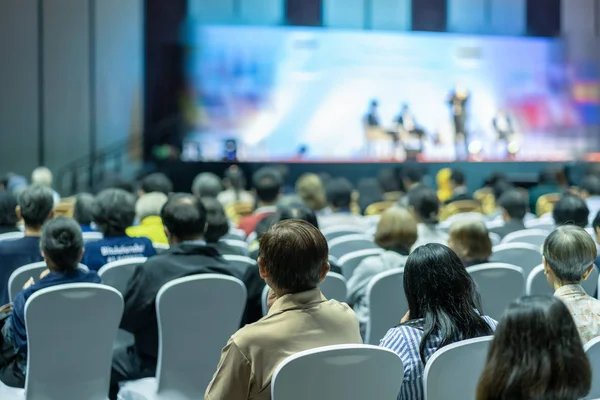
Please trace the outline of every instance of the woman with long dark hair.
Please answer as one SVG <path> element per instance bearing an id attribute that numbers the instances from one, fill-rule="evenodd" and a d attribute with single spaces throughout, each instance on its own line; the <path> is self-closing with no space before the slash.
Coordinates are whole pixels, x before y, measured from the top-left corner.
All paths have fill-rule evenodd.
<path id="1" fill-rule="evenodd" d="M 477 400 L 576 400 L 584 397 L 589 393 L 591 385 L 591 368 L 573 319 L 565 305 L 557 297 L 543 296 L 530 296 L 516 300 L 508 308 L 499 324 L 488 353 L 487 362 L 477 388 Z"/>
<path id="2" fill-rule="evenodd" d="M 379 345 L 395 351 L 402 360 L 404 367 L 404 374 L 398 400 L 424 400 L 422 377 L 425 364 L 434 352 L 449 344 L 463 340 L 492 334 L 496 324 L 494 320 L 483 315 L 479 302 L 479 297 L 473 281 L 457 255 L 449 248 L 440 244 L 428 244 L 418 248 L 408 257 L 404 270 L 404 289 L 409 308 L 400 325 L 389 330 Z"/>

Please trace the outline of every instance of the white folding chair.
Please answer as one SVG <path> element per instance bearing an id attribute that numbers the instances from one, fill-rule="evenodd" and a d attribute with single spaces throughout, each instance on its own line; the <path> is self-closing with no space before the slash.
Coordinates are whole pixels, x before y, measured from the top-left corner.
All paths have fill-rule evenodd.
<path id="1" fill-rule="evenodd" d="M 522 268 L 513 265 L 498 263 L 487 263 L 467 268 L 467 271 L 475 282 L 482 301 L 483 312 L 488 316 L 496 320 L 500 319 L 508 305 L 514 300 L 524 295 L 525 291 L 525 278 Z"/>
<path id="2" fill-rule="evenodd" d="M 25 389 L 0 388 L 0 396 L 5 400 L 19 399 L 106 400 L 108 396 L 112 355 L 112 347 L 123 312 L 123 298 L 118 291 L 105 285 L 85 283 L 74 283 L 55 286 L 39 290 L 28 299 L 25 308 L 25 318 L 28 341 L 28 356 Z"/>
<path id="3" fill-rule="evenodd" d="M 532 270 L 528 277 L 527 276 L 526 291 L 527 295 L 554 295 L 554 290 L 550 285 L 544 272 L 544 267 L 542 263 Z M 598 279 L 599 275 L 598 270 L 595 266 L 586 280 L 581 282 L 581 285 L 589 296 L 594 296 L 598 286 Z"/>
<path id="4" fill-rule="evenodd" d="M 509 234 L 504 237 L 501 243 L 526 243 L 531 244 L 535 246 L 541 247 L 549 234 L 549 232 L 545 230 L 539 229 L 525 229 L 519 231 L 513 232 Z"/>
<path id="5" fill-rule="evenodd" d="M 365 337 L 365 343 L 378 345 L 389 329 L 399 324 L 402 318 L 408 310 L 408 303 L 405 296 L 403 284 L 403 269 L 394 269 L 377 274 L 372 278 L 367 287 L 366 294 L 369 310 L 369 319 L 366 326 Z"/>
<path id="6" fill-rule="evenodd" d="M 219 361 L 221 350 L 229 338 L 239 327 L 246 300 L 246 289 L 243 282 L 235 278 L 218 274 L 202 274 L 176 279 L 164 285 L 158 293 L 156 303 L 159 332 L 159 342 L 157 372 L 156 378 L 148 378 L 125 383 L 119 392 L 118 398 L 123 400 L 160 399 L 201 399 Z"/>
<path id="7" fill-rule="evenodd" d="M 385 251 L 380 248 L 371 248 L 369 249 L 359 250 L 350 252 L 340 257 L 338 261 L 338 264 L 342 271 L 342 275 L 348 280 L 353 274 L 355 270 L 365 258 L 376 256 L 381 254 Z"/>
<path id="8" fill-rule="evenodd" d="M 391 350 L 375 346 L 351 344 L 329 346 L 303 351 L 289 357 L 278 366 L 273 375 L 271 386 L 271 400 L 337 400 L 360 399 L 395 399 L 399 393 L 403 374 L 403 367 L 401 359 Z"/>
<path id="9" fill-rule="evenodd" d="M 19 239 L 24 237 L 24 232 L 19 231 L 17 232 L 10 232 L 2 234 L 0 234 L 0 241 L 14 240 Z"/>
<path id="10" fill-rule="evenodd" d="M 157 254 L 161 254 L 164 253 L 169 250 L 170 246 L 169 244 L 159 243 L 153 243 L 153 246 Z"/>
<path id="11" fill-rule="evenodd" d="M 268 297 L 269 289 L 270 289 L 268 285 L 265 285 L 261 294 L 261 304 L 262 314 L 263 316 L 267 315 L 267 314 L 269 310 L 268 303 Z"/>
<path id="12" fill-rule="evenodd" d="M 101 240 L 104 238 L 103 234 L 99 232 L 83 232 L 82 234 L 84 242 L 85 243 Z"/>
<path id="13" fill-rule="evenodd" d="M 552 232 L 556 228 L 556 224 L 552 218 L 540 218 L 534 219 L 524 221 L 525 227 L 528 229 L 535 229 L 544 230 L 548 232 Z"/>
<path id="14" fill-rule="evenodd" d="M 227 239 L 235 239 L 244 241 L 246 237 L 246 233 L 243 230 L 232 227 L 231 226 L 228 233 L 226 236 Z"/>
<path id="15" fill-rule="evenodd" d="M 492 246 L 495 246 L 500 244 L 502 240 L 501 236 L 498 234 L 493 232 L 489 232 L 488 235 L 490 239 Z"/>
<path id="16" fill-rule="evenodd" d="M 541 246 L 537 246 L 525 243 L 505 243 L 494 247 L 490 258 L 490 262 L 504 263 L 517 266 L 523 269 L 523 274 L 526 278 L 532 270 L 539 264 L 542 258 L 541 250 Z"/>
<path id="17" fill-rule="evenodd" d="M 17 293 L 23 290 L 24 285 L 32 278 L 37 281 L 40 277 L 40 274 L 47 269 L 46 261 L 42 261 L 25 265 L 18 268 L 14 271 L 11 274 L 8 281 L 8 290 L 9 298 L 12 303 Z"/>
<path id="18" fill-rule="evenodd" d="M 592 374 L 592 381 L 591 390 L 586 399 L 600 399 L 600 337 L 596 337 L 584 345 L 584 350 L 591 364 Z"/>
<path id="19" fill-rule="evenodd" d="M 238 240 L 232 239 L 220 239 L 219 241 L 226 244 L 230 246 L 243 248 L 247 250 L 249 246 L 245 241 Z"/>
<path id="20" fill-rule="evenodd" d="M 464 212 L 466 213 L 461 213 L 453 215 L 449 217 L 445 220 L 439 224 L 440 229 L 446 229 L 450 227 L 454 222 L 465 221 L 479 221 L 484 222 L 487 220 L 487 216 L 481 213 L 473 212 Z"/>
<path id="21" fill-rule="evenodd" d="M 486 336 L 458 342 L 448 345 L 436 351 L 427 362 L 423 376 L 425 400 L 458 400 L 475 399 L 476 390 L 479 378 L 484 368 L 489 346 L 494 336 Z"/>
<path id="22" fill-rule="evenodd" d="M 326 298 L 336 300 L 340 302 L 346 302 L 347 297 L 347 293 L 346 280 L 343 276 L 337 273 L 332 272 L 328 272 L 326 277 L 324 281 L 320 284 L 321 291 Z"/>
<path id="23" fill-rule="evenodd" d="M 321 230 L 323 235 L 324 235 L 328 242 L 337 238 L 344 236 L 359 234 L 364 234 L 365 230 L 357 226 L 349 225 L 347 226 L 334 226 L 327 228 Z"/>

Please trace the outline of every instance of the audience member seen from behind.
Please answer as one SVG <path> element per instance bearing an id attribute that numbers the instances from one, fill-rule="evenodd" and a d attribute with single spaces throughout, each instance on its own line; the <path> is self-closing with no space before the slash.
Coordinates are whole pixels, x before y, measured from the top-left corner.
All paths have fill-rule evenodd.
<path id="1" fill-rule="evenodd" d="M 529 208 L 535 215 L 537 212 L 536 206 L 539 198 L 544 195 L 549 194 L 557 193 L 561 193 L 562 191 L 557 181 L 557 171 L 551 168 L 548 168 L 541 172 L 539 176 L 537 185 L 529 189 Z"/>
<path id="2" fill-rule="evenodd" d="M 218 176 L 212 173 L 201 173 L 196 176 L 192 184 L 192 192 L 197 198 L 212 197 L 217 197 L 222 190 L 221 181 Z"/>
<path id="3" fill-rule="evenodd" d="M 287 220 L 274 225 L 262 238 L 258 262 L 261 275 L 270 287 L 270 309 L 267 316 L 254 324 L 245 326 L 232 336 L 223 350 L 220 363 L 205 395 L 206 400 L 226 399 L 231 400 L 266 400 L 271 398 L 271 378 L 276 367 L 289 356 L 304 350 L 335 344 L 362 343 L 355 314 L 346 304 L 326 299 L 318 288 L 319 283 L 324 280 L 329 269 L 328 260 L 328 246 L 325 238 L 318 229 L 305 221 Z"/>
<path id="4" fill-rule="evenodd" d="M 133 195 L 121 189 L 107 189 L 97 195 L 94 210 L 94 222 L 98 229 L 103 235 L 103 239 L 86 243 L 83 263 L 91 269 L 97 271 L 107 263 L 127 258 L 140 257 L 150 257 L 156 254 L 151 241 L 147 238 L 132 238 L 126 235 L 126 229 L 133 224 L 135 217 L 135 199 Z"/>
<path id="5" fill-rule="evenodd" d="M 465 267 L 468 267 L 480 264 L 487 263 L 492 253 L 492 245 L 487 228 L 483 222 L 476 220 L 459 221 L 452 224 L 450 228 L 448 245 L 459 257 Z"/>
<path id="6" fill-rule="evenodd" d="M 562 226 L 553 231 L 546 239 L 543 246 L 543 259 L 544 271 L 550 284 L 555 291 L 554 295 L 563 301 L 571 313 L 584 344 L 594 338 L 600 335 L 600 301 L 587 294 L 581 285 L 582 281 L 586 280 L 594 268 L 594 263 L 597 256 L 597 249 L 593 239 L 584 229 L 576 226 Z"/>
<path id="7" fill-rule="evenodd" d="M 391 329 L 381 341 L 380 346 L 391 349 L 399 355 L 403 362 L 404 374 L 398 400 L 424 400 L 423 379 L 424 366 L 433 353 L 444 346 L 459 341 L 492 334 L 496 324 L 495 320 L 483 315 L 479 301 L 479 295 L 476 290 L 475 284 L 456 254 L 448 247 L 438 244 L 430 244 L 418 248 L 409 256 L 404 269 L 404 290 L 409 308 L 400 325 Z"/>
<path id="8" fill-rule="evenodd" d="M 381 189 L 378 181 L 374 178 L 365 178 L 360 180 L 359 181 L 357 187 L 358 199 L 357 203 L 361 213 L 363 216 L 365 213 L 367 208 L 372 204 L 383 201 L 383 193 Z"/>
<path id="9" fill-rule="evenodd" d="M 14 232 L 18 232 L 17 223 L 18 223 L 18 219 L 16 211 L 16 208 L 18 204 L 16 199 L 13 195 L 6 191 L 0 191 L 0 234 Z"/>
<path id="10" fill-rule="evenodd" d="M 100 279 L 96 272 L 79 269 L 78 265 L 82 258 L 83 252 L 83 242 L 82 233 L 76 221 L 69 218 L 59 217 L 46 223 L 43 229 L 39 248 L 50 272 L 37 282 L 30 282 L 27 287 L 16 295 L 13 305 L 12 313 L 3 328 L 2 332 L 5 343 L 13 346 L 14 354 L 10 363 L 3 365 L 0 371 L 0 379 L 7 385 L 17 387 L 24 387 L 27 361 L 27 334 L 25 320 L 25 305 L 30 296 L 39 290 L 57 285 L 71 283 L 100 283 Z"/>
<path id="11" fill-rule="evenodd" d="M 7 286 L 10 275 L 18 268 L 27 264 L 42 261 L 39 242 L 42 231 L 42 227 L 45 222 L 53 217 L 53 213 L 54 203 L 52 191 L 49 187 L 34 185 L 23 190 L 19 197 L 16 211 L 17 217 L 23 219 L 25 226 L 24 237 L 16 240 L 0 241 L 0 303 L 5 304 L 9 302 Z"/>
<path id="12" fill-rule="evenodd" d="M 510 189 L 501 195 L 498 201 L 504 225 L 490 229 L 490 231 L 497 234 L 502 238 L 511 233 L 526 229 L 524 222 L 525 215 L 527 214 L 528 204 L 527 196 L 523 191 L 516 189 Z"/>
<path id="13" fill-rule="evenodd" d="M 222 255 L 233 255 L 248 256 L 248 250 L 244 242 L 239 241 L 244 247 L 229 244 L 221 240 L 227 235 L 230 229 L 229 222 L 221 204 L 216 198 L 202 198 L 201 200 L 207 212 L 207 229 L 205 235 L 205 239 L 208 244 L 213 247 Z"/>
<path id="14" fill-rule="evenodd" d="M 280 173 L 274 168 L 270 167 L 263 167 L 254 174 L 253 178 L 254 190 L 256 194 L 257 202 L 256 208 L 253 214 L 242 218 L 239 223 L 239 228 L 245 231 L 247 235 L 254 231 L 257 223 L 265 217 L 276 213 L 277 209 L 276 205 L 282 191 L 282 181 Z"/>
<path id="15" fill-rule="evenodd" d="M 255 200 L 253 195 L 249 192 L 245 190 L 246 184 L 246 179 L 242 170 L 237 165 L 233 165 L 226 170 L 224 176 L 222 183 L 225 189 L 218 194 L 217 198 L 224 208 L 235 203 L 247 203 L 254 204 Z"/>
<path id="16" fill-rule="evenodd" d="M 584 228 L 588 225 L 589 214 L 589 210 L 584 200 L 579 196 L 572 194 L 565 194 L 556 202 L 552 213 L 556 226 L 573 225 Z"/>
<path id="17" fill-rule="evenodd" d="M 75 221 L 79 223 L 82 232 L 94 232 L 93 223 L 95 202 L 95 198 L 93 195 L 86 193 L 82 193 L 76 196 L 75 201 L 73 212 L 73 217 Z"/>
<path id="18" fill-rule="evenodd" d="M 325 192 L 325 188 L 321 179 L 317 174 L 308 173 L 302 175 L 296 182 L 295 188 L 298 195 L 305 205 L 319 215 L 325 215 L 331 212 L 331 210 L 327 208 L 327 202 Z"/>
<path id="19" fill-rule="evenodd" d="M 331 178 L 325 185 L 326 196 L 329 208 L 332 213 L 319 216 L 319 224 L 322 229 L 338 226 L 352 226 L 360 228 L 366 228 L 366 223 L 362 217 L 357 215 L 352 214 L 351 207 L 354 188 L 350 182 L 345 178 Z"/>
<path id="20" fill-rule="evenodd" d="M 168 244 L 168 242 L 160 215 L 161 210 L 169 197 L 161 192 L 152 192 L 141 195 L 137 201 L 135 207 L 136 220 L 139 221 L 139 225 L 127 228 L 126 232 L 129 237 L 144 237 L 150 239 L 151 243 Z"/>
<path id="21" fill-rule="evenodd" d="M 426 188 L 427 186 L 423 184 L 423 180 L 425 176 L 425 172 L 422 166 L 415 164 L 408 164 L 403 166 L 400 173 L 403 188 L 406 195 L 399 200 L 398 203 L 401 207 L 407 208 L 409 204 L 409 194 L 414 191 L 418 189 Z"/>
<path id="22" fill-rule="evenodd" d="M 408 196 L 409 210 L 417 222 L 418 234 L 418 238 L 412 248 L 415 249 L 423 245 L 431 243 L 437 243 L 446 245 L 448 241 L 448 234 L 439 229 L 438 222 L 438 216 L 440 208 L 440 203 L 434 191 L 425 187 L 421 187 L 410 192 Z"/>
<path id="23" fill-rule="evenodd" d="M 53 199 L 55 206 L 60 200 L 60 196 L 53 188 L 53 175 L 51 171 L 46 167 L 38 167 L 32 172 L 31 181 L 31 185 L 38 185 L 46 187 L 51 189 L 53 194 Z"/>
<path id="24" fill-rule="evenodd" d="M 167 196 L 173 192 L 173 185 L 171 180 L 163 173 L 153 173 L 142 179 L 138 193 L 139 198 L 145 194 L 154 193 L 161 193 Z"/>
<path id="25" fill-rule="evenodd" d="M 127 348 L 116 349 L 113 360 L 113 368 L 111 382 L 111 394 L 115 397 L 119 382 L 146 377 L 155 376 L 158 353 L 158 326 L 156 314 L 156 296 L 163 285 L 175 279 L 187 276 L 209 273 L 216 273 L 233 276 L 244 281 L 245 285 L 250 286 L 245 279 L 246 270 L 227 263 L 214 247 L 207 245 L 204 238 L 207 218 L 206 209 L 197 197 L 187 194 L 173 194 L 161 210 L 161 216 L 171 248 L 166 252 L 149 259 L 137 268 L 129 283 L 124 296 L 125 306 L 121 324 L 121 328 L 133 334 L 135 338 L 135 344 Z"/>
<path id="26" fill-rule="evenodd" d="M 375 243 L 386 251 L 380 255 L 369 257 L 362 261 L 356 269 L 347 283 L 348 295 L 348 303 L 352 305 L 358 317 L 363 335 L 369 316 L 369 305 L 366 290 L 372 278 L 381 272 L 404 267 L 411 249 L 417 239 L 417 224 L 411 214 L 405 209 L 397 207 L 392 207 L 384 212 L 381 216 L 374 238 Z"/>
<path id="27" fill-rule="evenodd" d="M 593 175 L 589 175 L 584 178 L 581 183 L 581 196 L 585 201 L 588 208 L 590 212 L 589 217 L 589 224 L 592 224 L 593 220 L 600 210 L 600 178 Z"/>
<path id="28" fill-rule="evenodd" d="M 593 236 L 595 240 L 596 244 L 600 243 L 600 211 L 595 217 L 592 224 L 592 227 L 594 231 L 594 235 Z M 595 263 L 597 267 L 600 266 L 600 256 L 598 256 Z"/>
<path id="29" fill-rule="evenodd" d="M 557 298 L 541 296 L 532 296 L 515 300 L 508 308 L 498 326 L 488 352 L 486 364 L 478 383 L 476 400 L 508 400 L 521 399 L 576 400 L 584 398 L 590 392 L 592 377 L 591 366 L 585 353 L 575 325 L 565 305 Z"/>
<path id="30" fill-rule="evenodd" d="M 468 188 L 466 184 L 466 177 L 463 171 L 457 169 L 453 169 L 451 173 L 450 180 L 451 185 L 452 189 L 452 197 L 445 203 L 448 204 L 457 201 L 470 200 L 474 199 L 469 192 Z"/>

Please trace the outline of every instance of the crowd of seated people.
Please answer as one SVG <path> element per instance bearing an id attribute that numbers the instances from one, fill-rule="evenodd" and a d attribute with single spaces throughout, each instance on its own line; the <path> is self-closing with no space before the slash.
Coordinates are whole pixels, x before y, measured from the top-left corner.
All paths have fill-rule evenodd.
<path id="1" fill-rule="evenodd" d="M 597 201 L 600 178 L 592 174 L 583 178 L 577 191 L 561 187 L 549 171 L 544 171 L 538 184 L 528 193 L 497 173 L 484 189 L 494 198 L 496 208 L 490 215 L 440 225 L 440 212 L 445 202 L 426 182 L 423 168 L 408 164 L 404 170 L 380 175 L 394 183 L 372 180 L 356 189 L 348 179 L 307 173 L 297 180 L 294 193 L 287 193 L 285 177 L 277 167 L 263 167 L 253 175 L 249 191 L 242 170 L 235 166 L 228 169 L 223 178 L 204 172 L 195 179 L 190 194 L 176 193 L 168 177 L 160 173 L 151 174 L 135 185 L 110 185 L 95 195 L 81 194 L 74 198 L 72 218 L 53 219 L 56 197 L 44 169 L 36 173 L 36 184 L 28 185 L 19 177 L 7 180 L 0 191 L 0 232 L 23 232 L 23 238 L 0 242 L 0 305 L 9 303 L 7 283 L 11 273 L 22 265 L 45 260 L 50 273 L 31 283 L 15 297 L 12 310 L 0 308 L 0 327 L 4 310 L 6 316 L 2 331 L 2 344 L 13 351 L 11 360 L 0 359 L 0 380 L 11 386 L 23 386 L 26 368 L 27 340 L 23 309 L 29 295 L 42 288 L 68 282 L 101 282 L 96 272 L 110 261 L 147 256 L 147 261 L 137 267 L 124 293 L 125 308 L 120 328 L 133 334 L 134 344 L 114 349 L 109 397 L 116 398 L 120 382 L 156 375 L 159 339 L 155 297 L 164 284 L 181 277 L 212 272 L 238 278 L 246 285 L 247 301 L 239 330 L 227 341 L 205 399 L 269 399 L 272 373 L 287 356 L 323 345 L 361 343 L 369 317 L 367 286 L 378 273 L 404 268 L 403 288 L 409 306 L 405 316 L 381 340 L 381 345 L 399 354 L 405 369 L 399 380 L 399 400 L 424 400 L 423 369 L 436 350 L 460 340 L 495 334 L 496 322 L 484 313 L 477 288 L 466 267 L 487 263 L 493 252 L 490 232 L 502 237 L 526 229 L 532 196 L 558 195 L 551 213 L 542 217 L 557 227 L 546 239 L 539 258 L 555 298 L 524 298 L 513 303 L 499 323 L 478 388 L 477 399 L 546 398 L 574 399 L 585 396 L 590 388 L 589 364 L 581 346 L 600 335 L 600 301 L 587 294 L 581 285 L 593 271 L 600 228 Z M 347 279 L 348 305 L 324 297 L 318 287 L 330 271 L 341 273 L 344 267 L 329 257 L 327 240 L 320 230 L 351 226 L 362 235 L 369 235 L 381 253 L 363 259 Z M 455 168 L 450 173 L 447 203 L 475 198 L 466 185 L 467 176 Z M 381 201 L 388 190 L 399 200 L 374 220 L 361 215 L 370 201 Z M 238 203 L 254 203 L 254 212 L 233 223 L 224 209 Z M 552 379 L 568 365 L 579 365 L 583 374 L 574 382 Z M 265 283 L 269 287 L 268 314 L 262 317 L 261 296 Z M 249 256 L 256 264 L 227 261 L 229 256 Z M 83 232 L 99 232 L 104 238 L 85 242 Z M 368 201 L 358 202 L 360 188 L 376 195 Z M 546 321 L 540 316 L 554 316 L 561 324 Z M 521 374 L 516 381 L 507 379 L 505 374 Z M 529 364 L 519 365 L 527 355 L 533 355 Z M 158 244 L 170 246 L 157 254 Z M 569 395 L 553 398 L 558 391 Z M 551 372 L 538 367 L 546 363 Z M 247 248 L 243 241 L 254 238 Z M 90 269 L 77 268 L 80 262 Z M 544 384 L 532 389 L 536 381 Z"/>

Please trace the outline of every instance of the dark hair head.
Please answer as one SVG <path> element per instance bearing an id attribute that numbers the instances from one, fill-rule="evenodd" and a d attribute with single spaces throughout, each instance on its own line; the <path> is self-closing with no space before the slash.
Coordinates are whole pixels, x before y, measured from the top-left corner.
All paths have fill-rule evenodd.
<path id="1" fill-rule="evenodd" d="M 495 183 L 492 188 L 495 200 L 498 201 L 502 196 L 505 192 L 515 189 L 514 185 L 507 181 L 502 180 Z"/>
<path id="2" fill-rule="evenodd" d="M 479 381 L 476 399 L 481 400 L 527 399 L 538 400 L 574 400 L 583 398 L 589 393 L 591 385 L 591 368 L 573 319 L 568 309 L 558 298 L 550 296 L 532 296 L 519 299 L 510 304 L 498 326 L 488 352 L 486 365 Z"/>
<path id="3" fill-rule="evenodd" d="M 233 165 L 226 170 L 224 175 L 224 179 L 228 182 L 231 187 L 236 190 L 244 190 L 246 185 L 246 179 L 243 172 L 237 165 Z"/>
<path id="4" fill-rule="evenodd" d="M 600 178 L 594 175 L 587 175 L 582 181 L 581 185 L 581 189 L 586 192 L 590 196 L 596 196 L 600 195 Z"/>
<path id="5" fill-rule="evenodd" d="M 86 193 L 82 193 L 76 196 L 75 201 L 73 212 L 73 218 L 81 225 L 89 225 L 93 222 L 94 218 L 95 197 L 93 195 Z"/>
<path id="6" fill-rule="evenodd" d="M 371 108 L 379 106 L 378 105 L 378 100 L 374 99 L 372 101 L 371 99 L 370 106 Z"/>
<path id="7" fill-rule="evenodd" d="M 265 167 L 258 170 L 253 176 L 253 183 L 257 198 L 264 203 L 273 203 L 276 201 L 280 194 L 283 184 L 280 172 L 276 169 L 272 167 Z"/>
<path id="8" fill-rule="evenodd" d="M 279 207 L 278 212 L 279 222 L 292 219 L 305 221 L 309 223 L 318 229 L 319 228 L 317 218 L 315 214 L 312 210 L 305 206 L 291 206 L 289 207 Z"/>
<path id="9" fill-rule="evenodd" d="M 351 204 L 352 200 L 352 193 L 354 189 L 352 185 L 348 179 L 339 177 L 330 179 L 325 185 L 325 189 L 327 201 L 330 206 L 337 209 L 342 208 L 349 208 Z"/>
<path id="10" fill-rule="evenodd" d="M 18 221 L 16 211 L 17 201 L 13 195 L 6 191 L 2 190 L 0 193 L 0 226 L 4 227 L 8 227 L 15 228 Z"/>
<path id="11" fill-rule="evenodd" d="M 326 239 L 320 231 L 308 222 L 297 220 L 285 220 L 274 225 L 260 240 L 260 261 L 270 276 L 271 282 L 276 288 L 288 293 L 296 293 L 312 289 L 318 286 L 328 261 L 328 247 Z"/>
<path id="12" fill-rule="evenodd" d="M 132 194 L 120 189 L 108 189 L 101 192 L 97 195 L 94 207 L 94 221 L 97 226 L 99 231 L 103 233 L 105 237 L 113 237 L 126 236 L 125 232 L 128 227 L 132 225 L 135 219 L 135 198 Z"/>
<path id="13" fill-rule="evenodd" d="M 574 283 L 582 280 L 585 273 L 593 264 L 597 256 L 597 250 L 595 242 L 589 234 L 581 227 L 567 225 L 557 228 L 545 239 L 542 251 L 544 258 L 557 279 L 565 283 Z"/>
<path id="14" fill-rule="evenodd" d="M 436 336 L 442 339 L 439 348 L 458 341 L 492 334 L 492 330 L 487 322 L 483 319 L 474 282 L 466 270 L 458 256 L 449 248 L 440 244 L 428 244 L 419 247 L 412 252 L 408 258 L 404 270 L 404 289 L 410 312 L 410 319 L 407 324 L 421 327 L 424 333 L 420 345 L 420 355 L 424 364 L 426 359 L 426 345 L 431 336 Z"/>
<path id="15" fill-rule="evenodd" d="M 18 200 L 21 215 L 26 225 L 32 227 L 39 228 L 46 222 L 51 215 L 54 207 L 53 191 L 48 187 L 37 185 L 31 185 L 22 191 Z"/>
<path id="16" fill-rule="evenodd" d="M 552 168 L 546 168 L 539 174 L 538 183 L 541 184 L 556 184 L 557 182 L 557 173 L 556 169 Z"/>
<path id="17" fill-rule="evenodd" d="M 207 198 L 202 198 L 201 201 L 206 210 L 206 216 L 207 228 L 204 236 L 207 243 L 216 243 L 229 232 L 229 222 L 222 206 L 220 202 L 214 198 L 209 197 Z"/>
<path id="18" fill-rule="evenodd" d="M 575 194 L 565 194 L 555 203 L 553 211 L 553 217 L 557 226 L 570 224 L 585 228 L 588 224 L 589 210 L 585 201 Z"/>
<path id="19" fill-rule="evenodd" d="M 201 239 L 205 233 L 207 218 L 207 211 L 201 201 L 193 195 L 187 194 L 173 194 L 161 210 L 161 217 L 164 225 L 172 236 L 180 241 Z"/>
<path id="20" fill-rule="evenodd" d="M 379 172 L 377 177 L 379 184 L 381 190 L 385 193 L 400 191 L 400 183 L 398 177 L 397 171 L 392 168 L 382 168 Z"/>
<path id="21" fill-rule="evenodd" d="M 44 226 L 40 242 L 40 247 L 51 270 L 62 271 L 71 271 L 76 269 L 82 257 L 84 244 L 81 230 L 77 222 L 70 218 L 62 217 L 58 217 L 47 222 Z"/>
<path id="22" fill-rule="evenodd" d="M 526 195 L 521 190 L 515 189 L 511 189 L 502 194 L 499 199 L 498 204 L 508 215 L 510 219 L 519 220 L 523 220 L 527 212 L 528 206 L 528 200 Z"/>
<path id="23" fill-rule="evenodd" d="M 159 192 L 167 195 L 173 191 L 173 185 L 170 179 L 163 173 L 154 173 L 145 177 L 141 182 L 140 188 L 144 193 L 148 193 Z"/>
<path id="24" fill-rule="evenodd" d="M 462 171 L 458 169 L 452 169 L 452 172 L 450 177 L 450 181 L 459 186 L 465 185 L 466 181 L 466 177 L 463 171 Z"/>
<path id="25" fill-rule="evenodd" d="M 424 169 L 420 165 L 416 164 L 408 164 L 402 168 L 401 173 L 403 180 L 410 181 L 412 184 L 421 182 L 425 174 Z M 406 187 L 405 190 L 409 190 Z"/>
<path id="26" fill-rule="evenodd" d="M 437 224 L 440 205 L 440 203 L 436 193 L 431 189 L 423 187 L 410 191 L 408 195 L 409 205 L 414 211 L 415 215 L 424 223 L 429 224 Z"/>
<path id="27" fill-rule="evenodd" d="M 490 175 L 488 179 L 486 179 L 485 184 L 486 186 L 493 187 L 499 182 L 503 181 L 507 182 L 508 180 L 506 174 L 505 174 L 501 172 L 495 172 Z"/>

